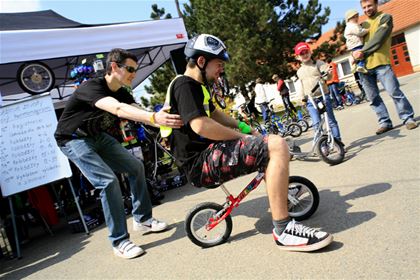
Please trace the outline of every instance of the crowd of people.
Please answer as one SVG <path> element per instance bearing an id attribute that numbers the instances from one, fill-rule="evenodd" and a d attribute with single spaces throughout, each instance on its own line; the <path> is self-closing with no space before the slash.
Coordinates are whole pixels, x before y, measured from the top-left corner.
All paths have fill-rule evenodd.
<path id="1" fill-rule="evenodd" d="M 224 64 L 229 61 L 229 55 L 223 42 L 214 35 L 202 34 L 189 40 L 185 48 L 187 66 L 184 74 L 173 81 L 167 97 L 167 104 L 157 113 L 146 112 L 138 107 L 125 87 L 130 87 L 138 68 L 136 56 L 122 49 L 114 49 L 108 54 L 105 77 L 92 79 L 82 84 L 70 98 L 59 121 L 55 135 L 60 149 L 80 170 L 95 188 L 100 190 L 101 201 L 112 247 L 116 256 L 130 259 L 145 253 L 142 248 L 130 241 L 119 183 L 115 173 L 128 173 L 133 205 L 133 231 L 160 232 L 168 228 L 168 224 L 153 217 L 152 207 L 146 185 L 143 163 L 131 154 L 106 132 L 113 118 L 121 118 L 161 127 L 170 138 L 171 148 L 180 167 L 185 173 L 191 185 L 199 187 L 213 187 L 232 179 L 258 170 L 264 172 L 272 218 L 274 242 L 280 249 L 291 251 L 313 251 L 328 246 L 333 240 L 333 236 L 324 231 L 304 225 L 289 218 L 287 204 L 289 169 L 289 150 L 285 140 L 277 135 L 261 135 L 252 128 L 228 116 L 214 106 L 207 88 L 224 70 Z M 389 53 L 393 16 L 379 12 L 377 0 L 361 0 L 362 9 L 368 18 L 366 22 L 353 28 L 364 31 L 356 35 L 363 42 L 351 49 L 362 86 L 368 97 L 371 106 L 377 115 L 380 127 L 376 134 L 385 133 L 393 127 L 387 110 L 380 96 L 376 81 L 380 81 L 395 103 L 399 116 L 408 129 L 416 128 L 413 109 L 401 90 L 390 65 Z M 295 56 L 302 63 L 297 73 L 299 80 L 299 101 L 307 108 L 315 127 L 319 124 L 320 114 L 316 104 L 321 102 L 325 105 L 333 135 L 337 140 L 341 140 L 340 128 L 333 112 L 332 97 L 336 98 L 336 71 L 335 66 L 313 58 L 310 46 L 303 41 L 294 47 Z M 289 91 L 283 79 L 275 73 L 272 78 L 287 110 L 297 111 L 289 97 Z M 261 77 L 255 81 L 255 105 L 260 107 L 264 119 L 267 118 L 267 98 Z M 328 82 L 322 82 L 323 89 L 327 94 L 325 100 L 319 90 L 311 91 L 326 72 Z M 357 13 L 347 12 L 346 21 L 357 26 Z"/>

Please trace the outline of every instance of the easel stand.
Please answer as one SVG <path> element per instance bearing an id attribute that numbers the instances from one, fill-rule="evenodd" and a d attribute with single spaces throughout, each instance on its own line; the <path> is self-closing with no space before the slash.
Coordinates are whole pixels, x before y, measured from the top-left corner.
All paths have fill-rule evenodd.
<path id="1" fill-rule="evenodd" d="M 12 223 L 16 245 L 16 251 L 18 260 L 19 259 L 23 258 L 22 257 L 20 249 L 20 242 L 19 242 L 17 226 L 15 216 L 13 204 L 11 196 L 8 196 L 10 210 L 12 221 Z M 78 198 L 74 189 L 71 181 L 70 178 L 67 178 L 71 191 L 73 195 L 80 218 L 86 233 L 88 235 L 90 234 L 85 221 L 83 213 L 79 204 Z M 48 225 L 47 224 L 47 228 L 51 235 L 51 232 L 48 227 Z"/>

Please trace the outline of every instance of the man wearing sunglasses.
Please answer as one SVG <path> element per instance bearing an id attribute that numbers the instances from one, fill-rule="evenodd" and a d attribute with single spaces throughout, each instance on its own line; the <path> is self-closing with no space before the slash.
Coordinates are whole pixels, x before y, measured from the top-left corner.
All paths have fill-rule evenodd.
<path id="1" fill-rule="evenodd" d="M 110 128 L 115 125 L 116 118 L 121 118 L 157 126 L 162 125 L 178 129 L 183 124 L 179 116 L 164 112 L 170 108 L 164 108 L 156 113 L 149 112 L 139 109 L 129 91 L 137 70 L 137 60 L 136 56 L 122 49 L 112 49 L 108 55 L 106 66 L 106 74 L 102 77 L 89 80 L 81 85 L 71 96 L 59 120 L 55 134 L 58 145 L 65 155 L 72 161 L 95 188 L 101 190 L 100 194 L 105 220 L 109 230 L 109 236 L 115 255 L 127 259 L 136 257 L 144 253 L 143 249 L 132 243 L 129 239 L 123 202 L 119 181 L 114 173 L 128 173 L 132 198 L 133 230 L 147 232 L 157 232 L 165 230 L 167 226 L 166 222 L 159 221 L 152 216 L 152 206 L 146 184 L 144 167 L 143 163 L 126 150 L 120 143 L 106 132 Z"/>

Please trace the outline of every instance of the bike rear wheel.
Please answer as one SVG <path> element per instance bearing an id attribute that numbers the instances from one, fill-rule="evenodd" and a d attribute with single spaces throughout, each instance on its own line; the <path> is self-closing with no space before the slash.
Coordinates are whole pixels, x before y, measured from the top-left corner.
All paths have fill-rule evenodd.
<path id="1" fill-rule="evenodd" d="M 210 202 L 205 202 L 198 205 L 189 212 L 186 217 L 185 224 L 185 228 L 188 238 L 195 244 L 203 248 L 206 248 L 218 245 L 224 243 L 229 237 L 231 233 L 233 225 L 232 223 L 232 219 L 230 215 L 226 216 L 224 220 L 220 221 L 218 225 L 213 228 L 214 229 L 209 230 L 205 227 L 213 220 L 216 220 L 216 214 L 224 209 L 222 206 L 218 204 Z"/>
<path id="2" fill-rule="evenodd" d="M 296 122 L 301 126 L 302 130 L 302 132 L 306 132 L 309 128 L 309 124 L 303 119 L 299 120 Z"/>
<path id="3" fill-rule="evenodd" d="M 288 202 L 288 208 L 289 216 L 294 219 L 300 221 L 308 218 L 314 214 L 318 207 L 319 203 L 319 194 L 317 189 L 315 185 L 309 180 L 303 177 L 297 176 L 290 176 L 289 179 Z"/>
<path id="4" fill-rule="evenodd" d="M 290 123 L 286 128 L 287 134 L 292 136 L 293 137 L 299 137 L 302 133 L 302 128 L 299 124 L 295 123 Z"/>
<path id="5" fill-rule="evenodd" d="M 320 158 L 325 162 L 331 165 L 335 165 L 341 163 L 344 159 L 345 153 L 344 146 L 340 141 L 336 140 L 335 139 L 334 144 L 332 144 L 328 137 L 325 135 L 321 137 L 317 143 L 317 152 Z"/>
<path id="6" fill-rule="evenodd" d="M 226 107 L 226 103 L 224 98 L 221 94 L 217 93 L 215 95 L 214 93 L 214 98 L 216 102 L 219 106 L 221 109 L 225 109 Z"/>

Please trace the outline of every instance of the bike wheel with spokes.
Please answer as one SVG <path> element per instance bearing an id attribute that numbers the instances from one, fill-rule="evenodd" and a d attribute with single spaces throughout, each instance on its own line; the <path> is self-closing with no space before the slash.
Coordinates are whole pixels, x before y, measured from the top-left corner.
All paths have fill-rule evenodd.
<path id="1" fill-rule="evenodd" d="M 218 80 L 219 84 L 220 87 L 222 91 L 222 95 L 225 96 L 230 96 L 230 88 L 229 83 L 227 79 L 225 74 L 224 74 L 220 76 Z"/>
<path id="2" fill-rule="evenodd" d="M 312 127 L 313 126 L 313 122 L 311 117 L 308 115 L 304 116 L 303 119 L 307 122 L 309 127 Z"/>
<path id="3" fill-rule="evenodd" d="M 301 126 L 302 130 L 302 132 L 306 132 L 309 128 L 309 126 L 307 122 L 303 119 L 299 120 L 298 119 L 297 124 L 299 124 Z"/>
<path id="4" fill-rule="evenodd" d="M 328 136 L 324 135 L 318 140 L 317 145 L 317 152 L 320 158 L 325 162 L 331 165 L 335 165 L 341 163 L 344 159 L 345 153 L 344 146 L 340 141 L 336 140 L 335 139 L 333 144 L 331 140 L 330 141 Z"/>
<path id="5" fill-rule="evenodd" d="M 17 72 L 17 80 L 20 87 L 26 92 L 33 95 L 39 94 L 50 91 L 54 87 L 55 83 L 55 78 L 54 73 L 49 66 L 39 61 L 34 61 L 36 62 L 25 63 L 20 66 Z"/>
<path id="6" fill-rule="evenodd" d="M 216 219 L 216 214 L 224 209 L 222 206 L 218 204 L 210 202 L 204 202 L 195 207 L 187 214 L 185 222 L 185 228 L 188 238 L 195 244 L 203 248 L 207 248 L 221 244 L 227 241 L 231 233 L 233 225 L 231 216 L 226 216 L 224 220 L 220 221 L 219 224 L 212 229 L 208 230 L 206 226 Z"/>
<path id="7" fill-rule="evenodd" d="M 226 103 L 224 97 L 219 94 L 215 94 L 214 97 L 215 100 L 217 104 L 218 104 L 221 109 L 225 109 L 226 107 Z"/>
<path id="8" fill-rule="evenodd" d="M 319 203 L 319 194 L 317 189 L 315 185 L 309 180 L 303 177 L 297 176 L 290 176 L 289 179 L 288 202 L 288 208 L 289 216 L 294 219 L 300 221 L 308 218 L 314 214 L 318 207 Z"/>
<path id="9" fill-rule="evenodd" d="M 302 133 L 302 128 L 299 124 L 292 122 L 294 123 L 290 123 L 286 128 L 287 134 L 292 136 L 295 137 L 299 137 Z"/>

